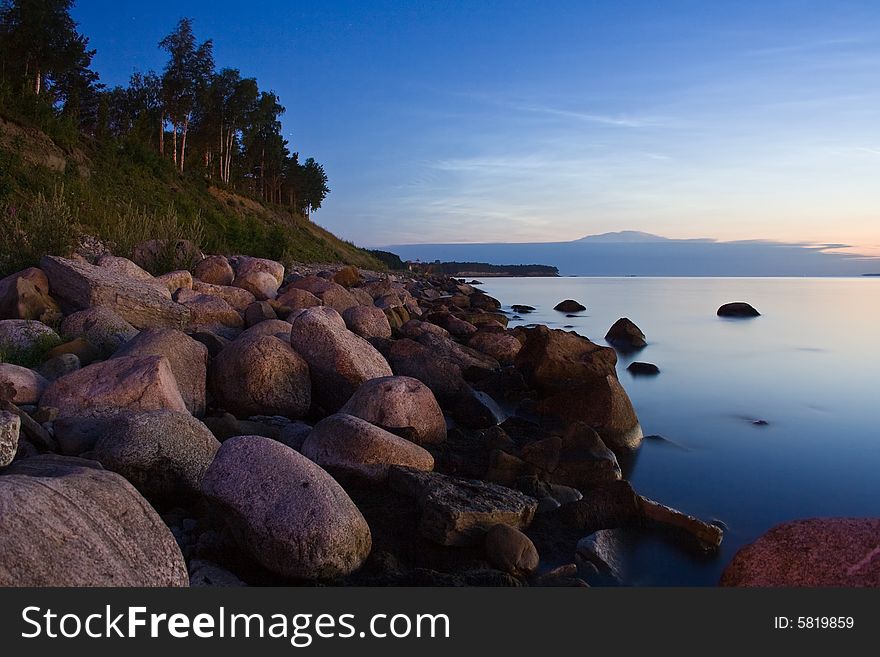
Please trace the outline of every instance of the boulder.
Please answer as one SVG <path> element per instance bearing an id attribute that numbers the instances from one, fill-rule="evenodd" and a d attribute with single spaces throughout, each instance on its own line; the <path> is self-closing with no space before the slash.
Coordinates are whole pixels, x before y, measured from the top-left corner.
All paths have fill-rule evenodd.
<path id="1" fill-rule="evenodd" d="M 81 337 L 60 344 L 52 349 L 47 354 L 47 358 L 51 359 L 70 354 L 77 357 L 81 366 L 86 366 L 97 360 L 101 359 L 102 355 L 100 350 L 85 338 Z"/>
<path id="2" fill-rule="evenodd" d="M 93 455 L 105 468 L 118 473 L 131 483 L 151 502 L 179 504 L 180 499 L 194 498 L 200 491 L 201 479 L 221 445 L 207 427 L 189 414 L 173 411 L 160 410 L 146 413 L 121 414 L 110 423 L 94 446 Z"/>
<path id="3" fill-rule="evenodd" d="M 399 465 L 430 472 L 434 466 L 434 459 L 426 450 L 411 442 L 357 417 L 339 412 L 318 422 L 303 443 L 301 449 L 302 454 L 335 475 L 350 476 L 380 483 L 387 478 L 390 466 Z"/>
<path id="4" fill-rule="evenodd" d="M 33 320 L 15 319 L 0 320 L 0 351 L 5 352 L 7 359 L 11 353 L 25 353 L 44 345 L 52 346 L 62 341 L 56 332 L 41 322 Z"/>
<path id="5" fill-rule="evenodd" d="M 235 275 L 234 271 L 226 258 L 221 255 L 211 255 L 197 263 L 193 269 L 193 276 L 200 281 L 209 284 L 220 286 L 230 286 L 234 279 Z"/>
<path id="6" fill-rule="evenodd" d="M 534 544 L 527 536 L 517 529 L 505 524 L 497 524 L 489 529 L 485 536 L 485 550 L 490 563 L 498 569 L 516 576 L 529 576 L 537 570 L 539 563 L 539 557 L 538 552 Z"/>
<path id="7" fill-rule="evenodd" d="M 425 320 L 435 324 L 446 330 L 450 334 L 458 338 L 465 339 L 477 332 L 478 328 L 469 322 L 463 320 L 448 312 L 436 312 L 425 315 Z"/>
<path id="8" fill-rule="evenodd" d="M 276 320 L 278 318 L 271 304 L 267 301 L 256 301 L 248 306 L 245 311 L 244 316 L 245 325 L 250 328 L 262 322 L 269 320 Z"/>
<path id="9" fill-rule="evenodd" d="M 278 438 L 280 442 L 296 450 L 301 452 L 303 444 L 311 432 L 313 427 L 304 422 L 294 421 L 283 426 L 280 431 Z"/>
<path id="10" fill-rule="evenodd" d="M 115 352 L 114 358 L 132 356 L 138 357 L 147 356 L 165 356 L 169 362 L 180 393 L 189 412 L 196 416 L 204 415 L 206 407 L 206 386 L 208 351 L 206 346 L 175 329 L 145 329 Z"/>
<path id="11" fill-rule="evenodd" d="M 256 300 L 255 296 L 246 290 L 239 287 L 218 285 L 211 284 L 199 281 L 194 281 L 192 290 L 198 293 L 220 298 L 236 311 L 240 313 L 244 312 L 248 306 Z"/>
<path id="12" fill-rule="evenodd" d="M 607 342 L 622 351 L 631 351 L 641 349 L 647 345 L 646 339 L 644 334 L 639 327 L 627 318 L 620 318 L 614 323 L 605 336 Z"/>
<path id="13" fill-rule="evenodd" d="M 281 285 L 284 279 L 285 270 L 283 265 L 279 262 L 263 258 L 247 256 L 238 256 L 231 259 L 231 263 L 235 271 L 236 277 L 243 277 L 248 276 L 254 273 L 265 273 L 270 275 L 277 283 L 276 288 Z"/>
<path id="14" fill-rule="evenodd" d="M 467 386 L 462 375 L 461 368 L 456 364 L 446 360 L 438 359 L 432 350 L 419 342 L 405 338 L 394 341 L 389 351 L 388 360 L 395 375 L 412 377 L 419 380 L 429 387 L 436 397 L 442 402 L 458 396 Z"/>
<path id="15" fill-rule="evenodd" d="M 273 572 L 286 577 L 327 579 L 346 575 L 360 568 L 370 552 L 372 541 L 369 527 L 360 512 L 339 484 L 317 465 L 291 448 L 270 439 L 256 436 L 239 436 L 224 442 L 203 479 L 202 492 L 219 505 L 242 545 L 262 565 Z"/>
<path id="16" fill-rule="evenodd" d="M 398 332 L 401 337 L 417 340 L 425 333 L 432 333 L 441 337 L 449 337 L 449 332 L 445 329 L 435 324 L 419 320 L 412 319 L 400 326 Z"/>
<path id="17" fill-rule="evenodd" d="M 71 373 L 49 384 L 42 396 L 39 406 L 59 409 L 59 417 L 104 417 L 113 415 L 122 410 L 137 411 L 167 410 L 187 411 L 185 403 L 178 388 L 169 360 L 163 356 L 125 356 L 97 363 Z"/>
<path id="18" fill-rule="evenodd" d="M 877 546 L 880 535 L 880 518 L 815 518 L 787 522 L 773 528 L 737 553 L 722 575 L 720 585 L 725 586 L 758 587 L 880 587 L 880 551 Z"/>
<path id="19" fill-rule="evenodd" d="M 171 294 L 166 285 L 158 281 L 148 272 L 130 260 L 126 258 L 105 254 L 100 257 L 95 263 L 97 266 L 120 275 L 126 277 L 140 281 L 144 284 L 159 290 L 165 297 L 170 298 Z"/>
<path id="20" fill-rule="evenodd" d="M 54 256 L 44 256 L 39 264 L 49 280 L 51 292 L 66 312 L 100 306 L 105 306 L 136 328 L 165 327 L 182 329 L 189 322 L 189 311 L 183 306 L 170 300 L 164 292 L 137 279 L 122 275 L 101 267 Z"/>
<path id="21" fill-rule="evenodd" d="M 569 427 L 561 439 L 557 465 L 550 471 L 549 479 L 555 483 L 581 490 L 585 490 L 603 482 L 619 480 L 623 476 L 616 455 L 605 444 L 596 431 L 582 422 L 574 422 Z"/>
<path id="22" fill-rule="evenodd" d="M 0 586 L 37 587 L 108 587 L 187 586 L 189 580 L 184 559 L 169 529 L 143 497 L 118 474 L 101 469 L 97 463 L 75 458 L 52 456 L 36 456 L 16 462 L 0 478 L 0 555 Z"/>
<path id="23" fill-rule="evenodd" d="M 255 336 L 275 336 L 289 343 L 292 326 L 289 322 L 278 319 L 269 319 L 254 325 L 247 329 L 238 336 L 235 340 L 241 340 Z"/>
<path id="24" fill-rule="evenodd" d="M 21 418 L 16 414 L 6 411 L 0 411 L 0 469 L 10 464 L 15 457 L 18 450 L 21 424 Z"/>
<path id="25" fill-rule="evenodd" d="M 340 410 L 339 412 L 355 416 L 419 445 L 439 444 L 446 440 L 446 423 L 441 409 L 430 389 L 419 380 L 406 376 L 393 376 L 373 379 L 362 384 Z"/>
<path id="26" fill-rule="evenodd" d="M 217 355 L 210 365 L 208 383 L 216 404 L 238 417 L 266 414 L 297 418 L 304 416 L 308 412 L 311 402 L 311 386 L 308 364 L 288 343 L 274 336 L 253 335 L 233 342 Z"/>
<path id="27" fill-rule="evenodd" d="M 46 360 L 38 369 L 38 373 L 48 381 L 53 381 L 81 368 L 81 362 L 78 356 L 73 353 L 64 353 Z"/>
<path id="28" fill-rule="evenodd" d="M 114 414 L 108 414 L 102 417 L 68 416 L 56 418 L 53 422 L 52 426 L 59 453 L 68 456 L 80 456 L 90 452 L 99 438 L 103 435 L 115 416 Z M 45 410 L 53 410 L 48 406 Z"/>
<path id="29" fill-rule="evenodd" d="M 604 529 L 614 529 L 634 523 L 640 522 L 642 517 L 637 495 L 628 481 L 622 479 L 598 484 L 590 489 L 588 494 L 581 499 L 561 506 L 554 514 L 565 525 L 586 535 Z"/>
<path id="30" fill-rule="evenodd" d="M 749 304 L 744 302 L 730 302 L 722 305 L 717 311 L 717 316 L 722 317 L 747 318 L 760 316 L 760 313 L 753 307 Z"/>
<path id="31" fill-rule="evenodd" d="M 161 239 L 151 239 L 134 246 L 131 260 L 142 268 L 152 272 L 158 270 L 168 271 L 174 269 L 190 269 L 197 263 L 204 259 L 204 255 L 194 243 L 188 240 L 180 239 L 172 241 Z"/>
<path id="32" fill-rule="evenodd" d="M 256 270 L 252 270 L 242 274 L 237 275 L 233 282 L 233 286 L 243 289 L 252 294 L 256 300 L 262 300 L 275 299 L 277 295 L 279 284 L 275 277 L 266 272 Z"/>
<path id="33" fill-rule="evenodd" d="M 585 306 L 575 300 L 567 299 L 557 304 L 553 309 L 560 312 L 569 313 L 581 312 L 586 310 Z"/>
<path id="34" fill-rule="evenodd" d="M 351 288 L 360 284 L 361 280 L 360 272 L 357 267 L 348 265 L 335 272 L 332 278 L 332 281 L 346 288 Z"/>
<path id="35" fill-rule="evenodd" d="M 327 290 L 333 287 L 333 282 L 323 278 L 313 275 L 309 275 L 294 281 L 290 283 L 288 290 L 293 289 L 298 289 L 306 291 L 317 297 Z"/>
<path id="36" fill-rule="evenodd" d="M 512 335 L 503 332 L 480 330 L 472 335 L 468 341 L 468 346 L 495 359 L 502 365 L 512 365 L 523 344 Z"/>
<path id="37" fill-rule="evenodd" d="M 517 491 L 499 485 L 476 480 L 462 479 L 441 474 L 424 472 L 395 466 L 389 470 L 389 484 L 395 491 L 415 498 L 420 512 L 419 529 L 423 536 L 442 545 L 476 545 L 482 543 L 486 532 L 497 524 L 503 524 L 519 529 L 527 527 L 533 519 L 538 504 L 535 499 Z"/>
<path id="38" fill-rule="evenodd" d="M 288 287 L 283 293 L 279 295 L 275 301 L 276 308 L 285 307 L 291 311 L 323 305 L 323 301 L 312 293 L 305 290 L 294 287 Z"/>
<path id="39" fill-rule="evenodd" d="M 134 338 L 138 333 L 137 329 L 109 308 L 101 306 L 75 312 L 67 316 L 61 324 L 61 333 L 69 338 L 85 338 L 88 342 L 96 347 L 104 354 L 111 354 L 128 341 Z"/>
<path id="40" fill-rule="evenodd" d="M 317 402 L 327 411 L 336 411 L 345 403 L 362 383 L 368 380 L 391 375 L 392 371 L 384 357 L 370 344 L 347 329 L 341 316 L 333 308 L 321 307 L 303 309 L 292 321 L 291 345 L 308 363 L 312 375 L 313 391 Z"/>
<path id="41" fill-rule="evenodd" d="M 0 319 L 38 320 L 47 323 L 53 323 L 61 318 L 61 311 L 54 299 L 49 294 L 49 287 L 48 280 L 43 272 L 39 269 L 32 267 L 15 273 L 0 280 Z"/>
<path id="42" fill-rule="evenodd" d="M 330 286 L 318 295 L 325 306 L 332 308 L 341 314 L 350 308 L 358 306 L 358 302 L 350 292 L 340 285 L 336 283 L 330 282 Z"/>
<path id="43" fill-rule="evenodd" d="M 177 270 L 169 272 L 156 277 L 155 280 L 163 285 L 172 295 L 179 290 L 184 289 L 192 290 L 193 282 L 192 274 L 186 270 Z"/>
<path id="44" fill-rule="evenodd" d="M 364 338 L 390 338 L 392 333 L 390 325 L 384 311 L 373 306 L 355 305 L 345 309 L 342 315 L 347 327 L 354 333 Z"/>
<path id="45" fill-rule="evenodd" d="M 476 350 L 458 343 L 449 338 L 445 338 L 431 333 L 426 333 L 421 336 L 418 341 L 430 349 L 436 359 L 444 360 L 452 362 L 459 366 L 464 377 L 469 380 L 479 379 L 491 372 L 498 370 L 500 366 L 497 360 Z"/>
<path id="46" fill-rule="evenodd" d="M 626 449 L 636 447 L 641 441 L 642 432 L 630 400 L 617 378 L 616 369 L 617 356 L 612 348 L 600 346 L 577 334 L 540 326 L 530 329 L 515 329 L 524 339 L 524 344 L 514 363 L 529 384 L 542 394 L 536 404 L 536 410 L 546 424 L 568 424 L 575 421 L 582 421 L 596 430 L 608 446 L 614 449 Z"/>
<path id="47" fill-rule="evenodd" d="M 469 297 L 470 307 L 482 309 L 490 312 L 499 310 L 501 307 L 500 301 L 484 293 L 476 291 Z"/>
<path id="48" fill-rule="evenodd" d="M 208 330 L 221 334 L 225 333 L 232 335 L 244 327 L 244 321 L 241 314 L 220 297 L 201 293 L 194 290 L 180 290 L 177 296 L 178 302 L 187 307 L 190 312 L 190 323 L 187 327 L 189 331 Z"/>
<path id="49" fill-rule="evenodd" d="M 28 404 L 37 404 L 48 384 L 45 378 L 31 369 L 8 363 L 0 363 L 0 389 L 8 389 L 7 386 L 14 388 L 14 394 L 11 399 L 6 399 L 17 405 Z"/>
<path id="50" fill-rule="evenodd" d="M 200 329 L 190 332 L 190 337 L 204 345 L 208 349 L 209 357 L 213 357 L 217 355 L 229 344 L 230 340 L 211 331 L 206 329 Z"/>

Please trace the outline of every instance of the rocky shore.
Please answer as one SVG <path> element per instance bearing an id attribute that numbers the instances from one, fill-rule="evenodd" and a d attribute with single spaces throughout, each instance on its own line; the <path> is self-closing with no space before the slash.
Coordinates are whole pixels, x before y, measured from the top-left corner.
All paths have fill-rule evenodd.
<path id="1" fill-rule="evenodd" d="M 43 258 L 39 266 L 0 280 L 0 585 L 137 585 L 141 586 L 323 584 L 344 585 L 574 585 L 624 583 L 615 547 L 622 531 L 661 532 L 685 550 L 716 551 L 722 540 L 722 529 L 643 497 L 625 479 L 626 467 L 643 436 L 638 418 L 616 372 L 617 352 L 572 332 L 539 326 L 510 328 L 500 302 L 471 285 L 445 276 L 394 275 L 345 267 L 294 266 L 252 257 L 193 254 L 191 268 L 154 277 L 145 270 L 151 250 L 147 244 L 138 263 L 111 255 Z M 622 321 L 612 333 L 623 349 L 645 341 L 641 330 Z"/>

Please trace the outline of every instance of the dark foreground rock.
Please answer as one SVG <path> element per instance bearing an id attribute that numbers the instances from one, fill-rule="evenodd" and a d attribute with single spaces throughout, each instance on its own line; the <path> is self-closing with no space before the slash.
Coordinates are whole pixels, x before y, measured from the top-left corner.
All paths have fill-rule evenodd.
<path id="1" fill-rule="evenodd" d="M 575 300 L 567 299 L 557 304 L 553 309 L 560 312 L 571 313 L 580 312 L 586 310 L 585 306 Z"/>
<path id="2" fill-rule="evenodd" d="M 183 557 L 170 531 L 143 497 L 119 475 L 103 470 L 94 461 L 54 456 L 37 456 L 17 462 L 0 476 L 0 586 L 188 586 L 189 579 Z"/>
<path id="3" fill-rule="evenodd" d="M 771 587 L 880 587 L 880 518 L 818 518 L 784 523 L 774 528 L 738 552 L 721 577 L 721 586 Z"/>
<path id="4" fill-rule="evenodd" d="M 753 307 L 749 304 L 744 302 L 733 302 L 722 305 L 717 311 L 717 315 L 721 317 L 727 317 L 744 318 L 760 316 L 760 313 Z"/>
<path id="5" fill-rule="evenodd" d="M 632 351 L 641 349 L 647 345 L 646 337 L 639 327 L 627 318 L 619 318 L 606 334 L 605 339 L 616 348 L 622 351 Z"/>
<path id="6" fill-rule="evenodd" d="M 659 374 L 660 370 L 658 366 L 651 363 L 635 361 L 633 362 L 627 367 L 627 371 L 634 375 L 651 376 Z"/>

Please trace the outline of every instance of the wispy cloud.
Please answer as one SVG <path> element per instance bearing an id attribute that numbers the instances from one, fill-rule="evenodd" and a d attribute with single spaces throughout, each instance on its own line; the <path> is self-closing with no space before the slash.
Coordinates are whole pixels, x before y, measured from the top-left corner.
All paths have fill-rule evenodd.
<path id="1" fill-rule="evenodd" d="M 659 119 L 644 117 L 634 117 L 618 115 L 607 115 L 542 106 L 534 105 L 513 105 L 517 110 L 576 120 L 583 122 L 625 128 L 642 128 L 659 126 L 663 123 Z"/>

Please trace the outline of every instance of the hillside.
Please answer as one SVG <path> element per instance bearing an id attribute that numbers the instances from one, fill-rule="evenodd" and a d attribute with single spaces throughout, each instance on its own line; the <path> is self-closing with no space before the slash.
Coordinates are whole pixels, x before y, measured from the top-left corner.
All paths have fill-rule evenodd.
<path id="1" fill-rule="evenodd" d="M 198 174 L 180 175 L 169 161 L 149 149 L 132 142 L 99 141 L 86 137 L 66 138 L 56 135 L 54 139 L 37 128 L 0 116 L 0 212 L 4 222 L 0 245 L 0 268 L 4 274 L 32 264 L 46 252 L 58 253 L 73 248 L 82 235 L 93 236 L 110 246 L 115 254 L 128 257 L 135 245 L 149 239 L 188 239 L 206 252 L 227 254 L 246 253 L 287 262 L 341 262 L 371 269 L 385 269 L 383 265 L 366 251 L 340 239 L 286 207 L 270 205 L 246 196 L 220 184 L 213 184 Z"/>

